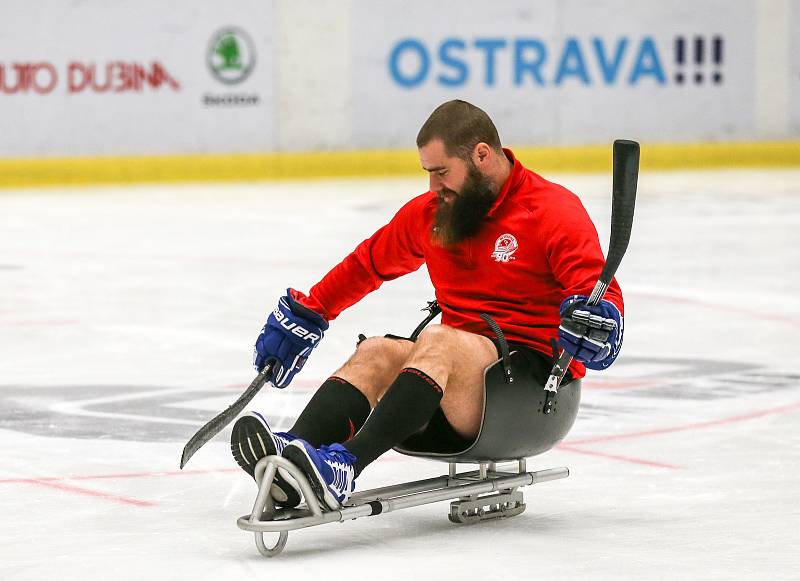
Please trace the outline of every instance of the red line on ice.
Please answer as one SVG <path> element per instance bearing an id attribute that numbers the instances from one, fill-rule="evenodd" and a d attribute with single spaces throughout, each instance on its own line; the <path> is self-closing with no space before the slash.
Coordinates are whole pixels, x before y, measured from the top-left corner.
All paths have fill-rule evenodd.
<path id="1" fill-rule="evenodd" d="M 772 415 L 800 410 L 800 401 L 790 404 L 770 409 L 757 411 L 721 419 L 709 421 L 644 431 L 602 436 L 568 441 L 564 445 L 572 446 L 602 442 L 651 436 L 708 428 L 746 421 Z"/>
<path id="2" fill-rule="evenodd" d="M 59 481 L 30 479 L 21 481 L 27 483 L 56 489 L 68 492 L 90 496 L 122 504 L 144 507 L 156 506 L 153 502 L 126 497 L 109 493 L 88 489 L 67 484 Z"/>
<path id="3" fill-rule="evenodd" d="M 68 492 L 95 497 L 122 504 L 144 507 L 156 506 L 156 503 L 90 489 L 68 484 L 67 481 L 104 480 L 102 479 L 120 480 L 134 478 L 147 478 L 171 476 L 194 475 L 216 473 L 238 472 L 239 468 L 195 470 L 125 473 L 93 475 L 78 475 L 59 477 L 22 478 L 0 479 L 0 484 L 28 484 L 52 488 Z"/>
<path id="4" fill-rule="evenodd" d="M 648 379 L 607 379 L 593 378 L 583 381 L 582 389 L 599 390 L 608 390 L 645 389 L 667 384 L 670 378 Z"/>
<path id="5" fill-rule="evenodd" d="M 629 293 L 638 297 L 647 298 L 665 302 L 694 305 L 722 311 L 734 313 L 751 317 L 761 320 L 765 319 L 793 326 L 800 326 L 800 318 L 755 310 L 736 306 L 722 305 L 697 299 L 662 294 L 651 292 L 634 292 Z"/>
<path id="6" fill-rule="evenodd" d="M 612 459 L 637 464 L 653 467 L 673 469 L 682 469 L 682 467 L 676 465 L 642 459 L 633 457 L 588 450 L 577 448 L 567 445 L 558 445 L 557 449 L 569 452 Z"/>
<path id="7" fill-rule="evenodd" d="M 111 474 L 89 475 L 77 475 L 54 477 L 26 478 L 0 479 L 0 484 L 9 483 L 31 483 L 33 484 L 42 483 L 89 480 L 143 478 L 196 475 L 218 473 L 236 472 L 240 470 L 239 468 L 227 468 L 223 469 L 189 470 L 148 472 L 122 473 Z"/>

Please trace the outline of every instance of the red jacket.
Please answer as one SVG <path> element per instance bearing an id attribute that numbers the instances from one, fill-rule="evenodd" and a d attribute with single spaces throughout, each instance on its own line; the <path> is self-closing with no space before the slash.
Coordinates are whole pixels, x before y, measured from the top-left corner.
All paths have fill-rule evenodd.
<path id="1" fill-rule="evenodd" d="M 443 248 L 432 241 L 430 233 L 437 206 L 437 195 L 430 191 L 413 199 L 402 207 L 390 222 L 358 245 L 356 249 L 312 287 L 308 296 L 299 296 L 303 304 L 330 320 L 387 281 L 416 270 L 426 262 L 437 300 L 442 309 L 442 324 L 489 337 L 494 335 L 479 315 L 485 312 L 497 321 L 509 341 L 526 344 L 547 355 L 551 355 L 550 338 L 556 338 L 560 319 L 559 308 L 563 299 L 574 294 L 589 295 L 601 272 L 604 260 L 595 228 L 578 197 L 566 189 L 523 167 L 506 148 L 505 153 L 513 163 L 513 169 L 488 214 L 484 225 L 477 235 L 449 248 Z M 623 311 L 623 300 L 619 285 L 614 279 L 605 297 Z M 570 368 L 574 377 L 585 376 L 585 367 L 574 360 Z"/>

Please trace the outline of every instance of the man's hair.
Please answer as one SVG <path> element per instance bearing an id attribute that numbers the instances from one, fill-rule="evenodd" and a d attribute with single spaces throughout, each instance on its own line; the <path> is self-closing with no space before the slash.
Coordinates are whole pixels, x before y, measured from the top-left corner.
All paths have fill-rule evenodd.
<path id="1" fill-rule="evenodd" d="M 419 131 L 416 142 L 418 148 L 422 147 L 437 138 L 442 140 L 447 155 L 467 160 L 477 144 L 483 142 L 498 152 L 503 151 L 496 127 L 487 114 L 481 109 L 463 100 L 451 100 L 437 107 L 431 114 Z"/>

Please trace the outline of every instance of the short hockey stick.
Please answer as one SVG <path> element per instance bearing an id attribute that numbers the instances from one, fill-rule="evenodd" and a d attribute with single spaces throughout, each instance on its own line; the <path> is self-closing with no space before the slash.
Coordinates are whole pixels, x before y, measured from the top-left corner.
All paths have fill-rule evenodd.
<path id="1" fill-rule="evenodd" d="M 595 305 L 599 304 L 608 288 L 625 253 L 629 243 L 633 219 L 638 178 L 640 148 L 637 142 L 625 140 L 616 140 L 613 145 L 613 186 L 611 232 L 608 254 L 601 274 L 588 299 L 588 305 Z M 555 394 L 572 360 L 572 356 L 563 349 L 552 369 L 551 374 L 545 386 L 546 395 L 543 410 L 544 414 L 551 414 L 553 407 Z"/>
<path id="2" fill-rule="evenodd" d="M 238 415 L 253 398 L 268 380 L 272 371 L 273 363 L 269 363 L 256 377 L 242 395 L 230 406 L 207 423 L 188 441 L 183 450 L 180 465 L 181 470 L 193 455 L 206 443 L 216 435 Z"/>

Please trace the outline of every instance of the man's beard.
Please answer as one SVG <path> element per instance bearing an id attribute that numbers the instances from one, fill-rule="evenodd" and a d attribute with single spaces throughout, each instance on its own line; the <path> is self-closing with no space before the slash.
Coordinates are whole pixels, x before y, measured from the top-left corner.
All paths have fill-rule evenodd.
<path id="1" fill-rule="evenodd" d="M 470 160 L 467 177 L 460 192 L 444 189 L 438 193 L 438 208 L 435 216 L 432 235 L 434 239 L 444 247 L 450 246 L 458 243 L 477 234 L 485 218 L 495 199 L 490 180 L 486 176 L 482 175 Z M 443 200 L 443 195 L 448 193 L 454 196 L 453 201 L 448 203 Z"/>

